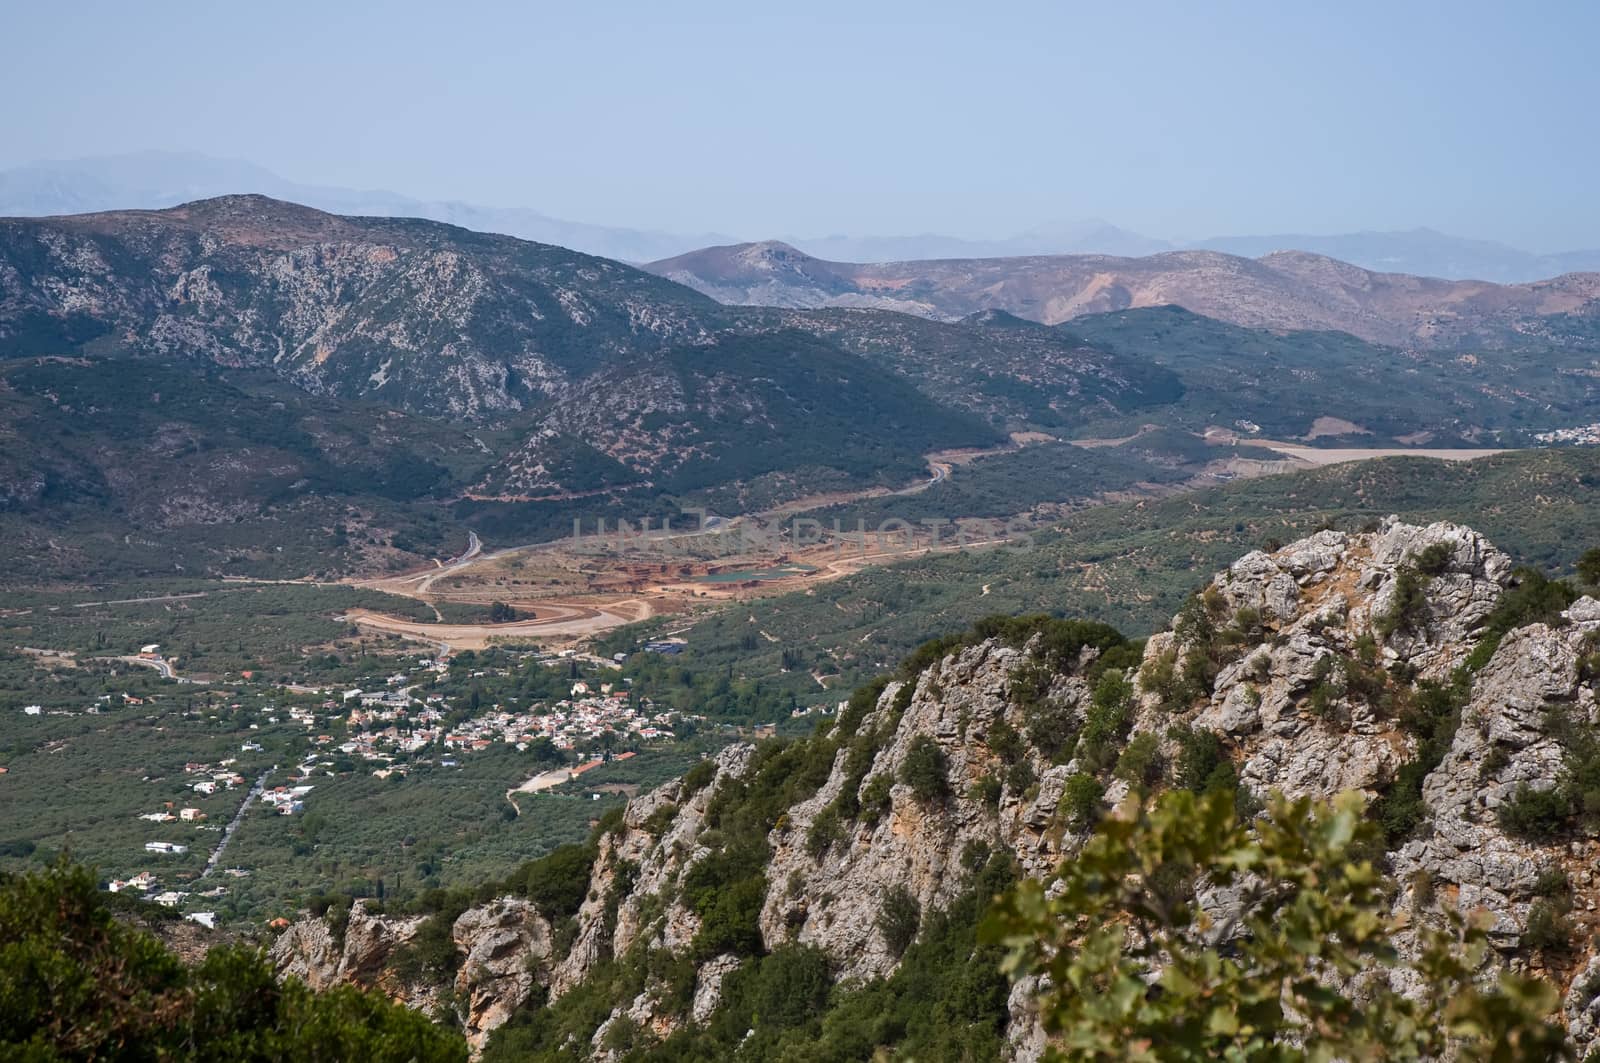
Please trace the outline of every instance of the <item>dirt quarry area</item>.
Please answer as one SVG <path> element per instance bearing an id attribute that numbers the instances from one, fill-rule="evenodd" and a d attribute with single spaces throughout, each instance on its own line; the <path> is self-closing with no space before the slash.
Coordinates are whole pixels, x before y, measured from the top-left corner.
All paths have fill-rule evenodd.
<path id="1" fill-rule="evenodd" d="M 351 611 L 348 619 L 365 628 L 445 646 L 452 650 L 481 649 L 498 642 L 545 641 L 573 644 L 604 630 L 662 615 L 684 614 L 747 599 L 788 593 L 874 565 L 959 547 L 896 535 L 825 540 L 787 549 L 779 524 L 758 528 L 746 517 L 703 533 L 656 538 L 567 540 L 479 554 L 441 571 L 403 574 L 364 582 L 363 586 L 428 602 L 438 616 L 435 622 L 407 620 L 363 610 Z M 505 622 L 455 619 L 462 612 L 498 604 L 514 609 L 516 618 Z M 996 543 L 973 536 L 961 548 L 982 548 Z"/>
<path id="2" fill-rule="evenodd" d="M 1282 453 L 1286 458 L 1308 466 L 1322 466 L 1345 462 L 1404 456 L 1430 458 L 1448 461 L 1467 461 L 1508 452 L 1505 448 L 1425 448 L 1417 447 L 1395 448 L 1322 448 L 1265 440 L 1252 440 L 1252 444 Z"/>
<path id="3" fill-rule="evenodd" d="M 607 605 L 543 604 L 518 610 L 519 619 L 501 623 L 429 623 L 410 621 L 365 610 L 353 610 L 346 614 L 347 619 L 365 629 L 399 635 L 406 638 L 438 644 L 447 651 L 486 648 L 494 643 L 541 639 L 576 640 L 610 628 L 644 619 L 653 614 L 643 602 L 619 602 Z"/>

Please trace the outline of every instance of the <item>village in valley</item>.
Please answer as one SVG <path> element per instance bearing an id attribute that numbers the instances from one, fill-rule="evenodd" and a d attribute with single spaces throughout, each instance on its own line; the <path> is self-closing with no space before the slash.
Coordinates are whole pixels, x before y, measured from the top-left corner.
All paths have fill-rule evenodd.
<path id="1" fill-rule="evenodd" d="M 317 812 L 335 813 L 350 779 L 399 782 L 414 772 L 460 771 L 482 756 L 501 756 L 506 806 L 521 815 L 519 799 L 581 782 L 599 768 L 630 761 L 644 751 L 668 749 L 706 724 L 703 717 L 663 708 L 636 692 L 616 661 L 568 650 L 498 650 L 445 657 L 408 652 L 396 641 L 395 652 L 371 659 L 388 667 L 351 685 L 326 685 L 306 676 L 268 682 L 248 670 L 225 678 L 182 675 L 183 662 L 152 643 L 120 659 L 106 681 L 127 680 L 128 692 L 108 692 L 77 706 L 28 704 L 21 714 L 38 722 L 150 712 L 232 729 L 234 745 L 195 744 L 213 755 L 191 757 L 165 771 L 152 767 L 142 775 L 143 807 L 123 808 L 117 836 L 126 839 L 98 860 L 105 889 L 157 904 L 207 928 L 228 920 L 223 901 L 256 872 L 229 847 L 243 824 L 281 819 L 285 829 Z M 638 787 L 613 784 L 601 789 L 614 798 Z"/>

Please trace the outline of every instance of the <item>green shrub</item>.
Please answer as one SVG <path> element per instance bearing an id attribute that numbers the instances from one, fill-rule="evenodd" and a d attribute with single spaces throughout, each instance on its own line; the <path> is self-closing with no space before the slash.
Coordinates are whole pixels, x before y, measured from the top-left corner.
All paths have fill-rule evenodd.
<path id="1" fill-rule="evenodd" d="M 116 918 L 106 906 L 90 872 L 60 863 L 41 872 L 0 876 L 0 1058 L 29 1060 L 106 1059 L 309 1060 L 363 1059 L 386 1063 L 465 1063 L 468 1051 L 462 1038 L 376 993 L 345 985 L 315 994 L 297 979 L 280 980 L 262 953 L 244 946 L 214 947 L 197 968 L 189 969 L 152 936 Z"/>
<path id="2" fill-rule="evenodd" d="M 1479 643 L 1466 663 L 1472 671 L 1480 670 L 1490 659 L 1505 635 L 1518 628 L 1541 622 L 1557 626 L 1562 623 L 1561 614 L 1577 599 L 1577 592 L 1563 582 L 1550 579 L 1537 570 L 1520 566 L 1512 574 L 1512 585 L 1501 597 L 1495 608 L 1485 620 Z"/>
<path id="3" fill-rule="evenodd" d="M 977 839 L 971 839 L 964 845 L 959 858 L 962 868 L 969 872 L 976 872 L 987 863 L 991 854 L 991 847 L 986 843 Z"/>
<path id="4" fill-rule="evenodd" d="M 670 826 L 678 811 L 677 805 L 667 802 L 657 807 L 641 825 L 642 829 L 648 834 L 658 837 L 665 833 Z"/>
<path id="5" fill-rule="evenodd" d="M 586 898 L 596 853 L 591 846 L 572 844 L 559 847 L 544 857 L 525 865 L 514 878 L 520 879 L 521 892 L 549 919 L 555 921 L 576 914 Z"/>
<path id="6" fill-rule="evenodd" d="M 1037 783 L 1037 777 L 1030 761 L 1025 759 L 1019 761 L 1006 770 L 1004 781 L 1005 786 L 1013 795 L 1019 795 L 1025 793 Z"/>
<path id="7" fill-rule="evenodd" d="M 903 887 L 896 887 L 884 897 L 877 920 L 877 925 L 891 954 L 897 958 L 901 956 L 914 940 L 921 923 L 921 909 L 915 898 Z"/>
<path id="8" fill-rule="evenodd" d="M 909 787 L 918 800 L 928 804 L 941 801 L 949 794 L 948 765 L 947 757 L 936 741 L 925 735 L 920 735 L 913 741 L 900 768 L 900 781 Z"/>
<path id="9" fill-rule="evenodd" d="M 691 795 L 706 787 L 714 780 L 716 772 L 716 763 L 708 758 L 695 763 L 683 776 L 681 786 L 682 795 L 686 799 Z"/>
<path id="10" fill-rule="evenodd" d="M 807 832 L 806 841 L 806 849 L 813 860 L 820 860 L 827 852 L 844 834 L 837 808 L 834 804 L 829 804 L 818 812 Z"/>
<path id="11" fill-rule="evenodd" d="M 1396 634 L 1414 630 L 1427 617 L 1426 582 L 1415 566 L 1407 564 L 1400 567 L 1397 571 L 1393 595 L 1388 609 L 1373 621 L 1374 629 L 1385 641 Z"/>
<path id="12" fill-rule="evenodd" d="M 790 944 L 780 947 L 761 960 L 750 983 L 743 993 L 744 1000 L 751 1006 L 756 1024 L 765 1029 L 786 1029 L 806 1024 L 825 1005 L 832 985 L 827 955 L 817 948 Z"/>
<path id="13" fill-rule="evenodd" d="M 1072 706 L 1042 695 L 1030 700 L 1021 700 L 1024 730 L 1030 743 L 1046 760 L 1058 762 L 1070 751 L 1077 737 L 1078 727 L 1076 716 Z"/>
<path id="14" fill-rule="evenodd" d="M 1538 791 L 1524 782 L 1500 809 L 1499 821 L 1508 832 L 1532 840 L 1547 841 L 1561 836 L 1580 826 L 1590 831 L 1600 828 L 1600 739 L 1586 722 L 1575 718 L 1567 706 L 1552 703 L 1545 711 L 1545 730 L 1561 746 L 1564 756 L 1563 770 L 1554 787 Z"/>
<path id="15" fill-rule="evenodd" d="M 1092 775 L 1080 772 L 1071 776 L 1066 780 L 1058 806 L 1058 814 L 1068 826 L 1075 830 L 1083 830 L 1094 824 L 1098 820 L 1105 787 Z"/>
<path id="16" fill-rule="evenodd" d="M 1373 805 L 1372 814 L 1381 827 L 1387 845 L 1394 849 L 1413 835 L 1424 820 L 1426 812 L 1421 790 L 1426 777 L 1436 769 L 1453 743 L 1463 709 L 1471 695 L 1471 672 L 1459 667 L 1447 684 L 1423 679 L 1404 702 L 1396 718 L 1401 728 L 1417 739 L 1416 755 L 1399 768 L 1393 781 Z"/>
<path id="17" fill-rule="evenodd" d="M 1003 791 L 1003 786 L 999 777 L 992 773 L 987 773 L 972 785 L 969 792 L 970 796 L 975 800 L 991 808 L 997 808 Z"/>
<path id="18" fill-rule="evenodd" d="M 1209 730 L 1175 726 L 1168 734 L 1178 743 L 1179 750 L 1174 767 L 1177 785 L 1197 795 L 1224 790 L 1231 794 L 1237 787 L 1237 778 L 1230 760 L 1219 736 Z"/>
<path id="19" fill-rule="evenodd" d="M 1155 734 L 1147 732 L 1133 737 L 1124 748 L 1116 767 L 1116 775 L 1131 785 L 1149 788 L 1159 784 L 1165 772 L 1165 764 L 1161 753 L 1159 740 Z"/>
<path id="20" fill-rule="evenodd" d="M 1453 559 L 1453 548 L 1449 543 L 1442 542 L 1429 545 L 1413 557 L 1412 563 L 1420 574 L 1430 577 L 1438 577 L 1447 571 Z"/>
<path id="21" fill-rule="evenodd" d="M 1013 765 L 1024 757 L 1026 749 L 1022 736 L 1007 720 L 1002 717 L 996 720 L 987 737 L 987 743 L 991 751 L 1006 765 Z"/>
<path id="22" fill-rule="evenodd" d="M 888 774 L 879 774 L 868 780 L 860 798 L 862 819 L 869 825 L 875 825 L 891 806 L 891 794 L 892 780 Z"/>
<path id="23" fill-rule="evenodd" d="M 1142 690 L 1157 697 L 1163 710 L 1170 713 L 1181 711 L 1186 705 L 1177 674 L 1177 658 L 1175 650 L 1167 650 L 1155 656 L 1145 663 L 1139 674 L 1139 685 Z"/>
<path id="24" fill-rule="evenodd" d="M 1499 808 L 1498 821 L 1502 828 L 1514 836 L 1536 841 L 1548 841 L 1560 836 L 1568 829 L 1573 810 L 1569 796 L 1561 785 L 1543 789 L 1535 789 L 1523 782 L 1510 798 Z"/>
<path id="25" fill-rule="evenodd" d="M 848 739 L 856 734 L 865 718 L 875 707 L 880 696 L 890 681 L 890 676 L 880 676 L 857 688 L 853 691 L 843 711 L 835 718 L 833 732 L 843 738 Z"/>
<path id="26" fill-rule="evenodd" d="M 1354 793 L 1332 804 L 1276 798 L 1264 824 L 1243 822 L 1222 793 L 1201 797 L 1176 789 L 1124 816 L 1108 817 L 1051 886 L 1031 878 L 1018 884 L 985 926 L 985 939 L 1011 948 L 1006 966 L 1018 977 L 1041 975 L 1038 1005 L 1044 1024 L 1070 1040 L 1072 1059 L 1237 1060 L 1243 1063 L 1313 1059 L 1508 1059 L 1547 1062 L 1565 1058 L 1565 1032 L 1557 1021 L 1561 996 L 1549 983 L 1508 974 L 1481 982 L 1478 973 L 1489 944 L 1487 921 L 1445 911 L 1446 926 L 1415 925 L 1391 910 L 1393 887 L 1359 854 L 1379 842 Z M 1221 886 L 1247 881 L 1253 901 L 1247 933 L 1217 942 L 1209 914 L 1176 884 L 1202 876 Z M 1392 943 L 1402 929 L 1418 934 L 1418 956 L 1396 979 L 1385 975 L 1404 963 Z M 1329 971 L 1372 971 L 1375 977 L 1329 980 Z"/>
<path id="27" fill-rule="evenodd" d="M 1133 687 L 1121 671 L 1108 671 L 1101 676 L 1092 693 L 1078 747 L 1078 759 L 1091 771 L 1104 771 L 1114 765 L 1120 743 L 1131 723 Z"/>
<path id="28" fill-rule="evenodd" d="M 1543 952 L 1565 952 L 1573 947 L 1575 928 L 1568 916 L 1571 903 L 1549 898 L 1540 898 L 1534 902 L 1530 908 L 1521 942 L 1524 947 Z"/>
<path id="29" fill-rule="evenodd" d="M 1600 548 L 1590 548 L 1583 553 L 1578 560 L 1575 567 L 1579 578 L 1586 584 L 1592 586 L 1600 585 Z"/>
<path id="30" fill-rule="evenodd" d="M 395 974 L 404 981 L 443 985 L 452 980 L 460 965 L 461 956 L 456 947 L 453 935 L 453 924 L 468 907 L 465 898 L 459 898 L 456 902 L 427 916 L 409 941 L 396 952 L 392 964 Z"/>
<path id="31" fill-rule="evenodd" d="M 692 951 L 697 960 L 703 961 L 725 952 L 741 956 L 753 956 L 761 953 L 762 945 L 759 918 L 766 896 L 767 884 L 764 875 L 756 875 L 733 883 L 707 896 L 702 894 L 694 909 L 701 918 L 701 926 L 692 943 Z"/>

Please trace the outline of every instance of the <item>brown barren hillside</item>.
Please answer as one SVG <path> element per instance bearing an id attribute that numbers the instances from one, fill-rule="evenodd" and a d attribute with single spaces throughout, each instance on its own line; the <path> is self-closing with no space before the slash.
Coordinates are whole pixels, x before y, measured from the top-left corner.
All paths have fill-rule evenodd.
<path id="1" fill-rule="evenodd" d="M 783 306 L 878 306 L 939 318 L 958 318 L 981 310 L 998 309 L 1052 325 L 1087 314 L 1168 304 L 1246 327 L 1345 331 L 1367 340 L 1399 346 L 1452 346 L 1472 342 L 1494 342 L 1527 330 L 1543 331 L 1543 320 L 1558 315 L 1600 315 L 1600 273 L 1576 273 L 1527 284 L 1456 281 L 1370 271 L 1321 255 L 1289 250 L 1251 259 L 1210 251 L 1174 251 L 1135 259 L 1092 254 L 851 264 L 817 260 L 781 243 L 769 242 L 705 249 L 649 265 L 650 270 L 725 302 Z"/>

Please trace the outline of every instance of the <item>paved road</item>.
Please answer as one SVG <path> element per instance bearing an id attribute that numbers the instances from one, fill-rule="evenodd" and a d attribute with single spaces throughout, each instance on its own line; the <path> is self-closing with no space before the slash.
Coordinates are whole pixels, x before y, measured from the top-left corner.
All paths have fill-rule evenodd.
<path id="1" fill-rule="evenodd" d="M 413 574 L 408 576 L 384 577 L 355 581 L 358 585 L 380 587 L 386 584 L 392 589 L 411 584 L 415 585 L 410 592 L 402 590 L 398 593 L 422 593 L 427 591 L 436 580 L 471 564 L 482 552 L 482 543 L 476 532 L 469 531 L 468 548 L 461 554 L 445 562 L 439 562 L 434 570 Z"/>
<path id="2" fill-rule="evenodd" d="M 225 828 L 217 846 L 199 877 L 204 878 L 210 875 L 218 865 L 229 843 L 251 804 L 260 796 L 269 777 L 276 768 L 276 765 L 260 776 L 246 796 L 234 817 Z"/>
<path id="3" fill-rule="evenodd" d="M 97 658 L 101 660 L 112 660 L 124 663 L 154 668 L 164 678 L 180 682 L 193 682 L 178 675 L 170 662 L 160 658 L 150 659 L 137 656 L 119 656 L 107 658 Z"/>
<path id="4" fill-rule="evenodd" d="M 74 603 L 74 608 L 86 608 L 109 605 L 150 603 L 155 602 L 166 602 L 202 598 L 207 596 L 211 592 L 203 591 L 144 597 Z"/>

